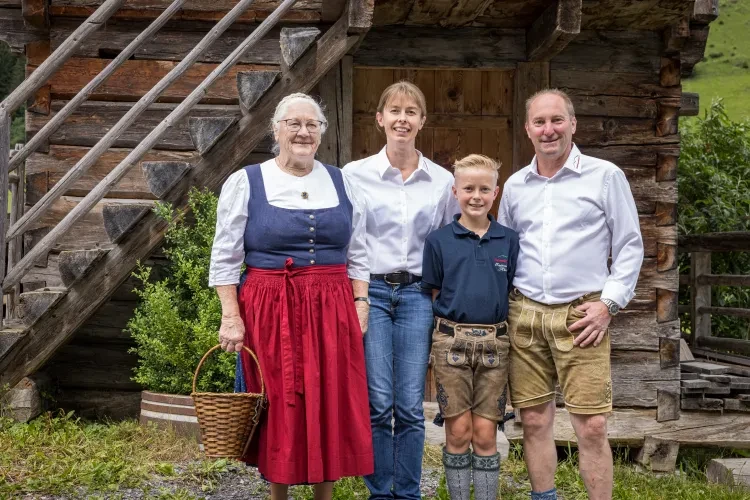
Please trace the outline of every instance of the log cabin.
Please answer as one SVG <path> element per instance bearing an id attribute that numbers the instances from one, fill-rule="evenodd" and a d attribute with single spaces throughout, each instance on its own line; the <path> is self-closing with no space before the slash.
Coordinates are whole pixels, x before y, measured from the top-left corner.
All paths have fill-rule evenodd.
<path id="1" fill-rule="evenodd" d="M 682 93 L 681 80 L 703 56 L 710 23 L 718 16 L 718 0 L 240 0 L 0 0 L 0 39 L 27 57 L 27 80 L 1 105 L 0 123 L 0 182 L 15 193 L 8 217 L 0 217 L 1 251 L 7 252 L 8 266 L 0 276 L 8 305 L 0 338 L 0 384 L 13 384 L 41 372 L 52 382 L 56 405 L 89 416 L 127 417 L 137 415 L 141 388 L 130 379 L 135 362 L 124 327 L 136 304 L 130 274 L 139 260 L 157 260 L 166 227 L 150 210 L 156 199 L 184 208 L 191 185 L 217 190 L 235 169 L 269 157 L 268 122 L 278 99 L 291 92 L 311 92 L 323 99 L 330 125 L 319 152 L 320 160 L 337 166 L 376 153 L 385 143 L 373 120 L 378 99 L 385 86 L 402 79 L 413 81 L 427 94 L 428 120 L 416 147 L 448 170 L 456 158 L 477 151 L 503 162 L 499 183 L 530 162 L 534 151 L 524 131 L 524 100 L 538 90 L 553 86 L 567 91 L 575 103 L 578 127 L 574 140 L 584 153 L 612 161 L 625 171 L 637 203 L 646 250 L 635 299 L 612 323 L 613 389 L 617 442 L 642 444 L 645 436 L 689 426 L 680 407 L 676 176 L 680 152 L 679 117 L 697 114 L 697 96 Z M 11 156 L 3 148 L 8 142 L 2 118 L 26 101 L 26 144 Z M 428 376 L 425 398 L 435 398 Z"/>

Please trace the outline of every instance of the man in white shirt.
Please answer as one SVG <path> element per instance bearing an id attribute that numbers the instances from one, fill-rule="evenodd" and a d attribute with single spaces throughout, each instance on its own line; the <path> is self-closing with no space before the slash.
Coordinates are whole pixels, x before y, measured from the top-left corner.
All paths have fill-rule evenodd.
<path id="1" fill-rule="evenodd" d="M 526 103 L 526 130 L 537 154 L 530 164 L 510 177 L 505 185 L 497 221 L 519 232 L 520 248 L 509 314 L 511 349 L 509 370 L 512 405 L 521 412 L 524 437 L 524 454 L 532 486 L 532 500 L 555 500 L 554 476 L 557 459 L 553 436 L 555 409 L 555 379 L 559 381 L 579 446 L 580 471 L 590 499 L 611 499 L 613 480 L 612 456 L 607 437 L 606 415 L 612 411 L 609 325 L 611 318 L 633 298 L 643 256 L 643 246 L 636 207 L 627 181 L 622 171 L 611 163 L 581 154 L 571 140 L 577 125 L 572 103 L 566 94 L 557 90 L 545 90 L 534 95 Z"/>

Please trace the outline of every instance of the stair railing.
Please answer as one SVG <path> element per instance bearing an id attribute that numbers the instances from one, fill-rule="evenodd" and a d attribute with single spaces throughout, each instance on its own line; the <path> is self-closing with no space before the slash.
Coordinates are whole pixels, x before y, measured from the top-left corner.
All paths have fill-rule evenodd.
<path id="1" fill-rule="evenodd" d="M 76 50 L 88 37 L 102 26 L 121 6 L 125 0 L 107 0 L 82 23 L 37 69 L 0 103 L 0 279 L 4 279 L 6 275 L 6 229 L 8 221 L 8 210 L 10 189 L 9 178 L 11 160 L 10 155 L 10 131 L 13 113 L 31 96 L 73 55 Z M 7 307 L 5 315 L 7 317 L 15 302 L 15 297 L 2 297 Z M 20 250 L 16 243 L 12 249 L 15 257 L 9 258 L 9 264 L 13 263 Z M 12 199 L 15 206 L 16 199 L 22 196 L 23 190 L 16 187 L 16 196 Z M 11 286 L 9 290 L 13 290 L 15 286 Z"/>
<path id="2" fill-rule="evenodd" d="M 233 67 L 239 61 L 243 54 L 264 37 L 294 5 L 298 0 L 285 0 L 218 66 L 116 167 L 91 191 L 43 238 L 30 250 L 6 276 L 2 285 L 4 291 L 10 290 L 34 264 L 37 259 L 45 254 L 54 246 L 58 239 L 68 231 L 74 223 L 87 214 L 158 141 L 167 130 L 182 119 L 204 96 L 210 86 Z M 59 182 L 9 230 L 8 237 L 17 237 L 33 222 L 42 216 L 49 207 L 108 150 L 115 141 L 159 95 L 196 61 L 202 52 L 206 49 L 252 4 L 253 0 L 242 0 L 220 20 L 217 24 L 182 61 L 148 92 Z"/>

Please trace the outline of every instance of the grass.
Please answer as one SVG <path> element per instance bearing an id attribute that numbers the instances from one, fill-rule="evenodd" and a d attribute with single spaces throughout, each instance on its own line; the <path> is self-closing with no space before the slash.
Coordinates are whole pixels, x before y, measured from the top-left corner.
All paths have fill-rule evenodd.
<path id="1" fill-rule="evenodd" d="M 146 498 L 160 500 L 190 500 L 200 498 L 206 493 L 220 490 L 222 482 L 242 482 L 249 495 L 263 496 L 267 490 L 254 471 L 238 463 L 226 460 L 201 460 L 194 442 L 153 427 L 141 427 L 134 421 L 115 423 L 89 423 L 78 420 L 71 414 L 47 415 L 26 424 L 16 424 L 0 417 L 0 499 L 29 495 L 67 495 L 77 498 L 118 498 L 123 490 L 129 488 L 143 489 Z M 660 476 L 640 472 L 627 460 L 627 450 L 617 451 L 615 474 L 615 499 L 632 499 L 743 500 L 748 498 L 748 491 L 707 484 L 702 471 L 709 458 L 717 453 L 705 451 L 681 456 L 681 474 Z M 530 488 L 520 447 L 515 447 L 502 465 L 501 494 L 503 499 L 528 499 Z M 559 463 L 556 480 L 560 497 L 568 500 L 587 498 L 577 467 L 577 455 L 572 453 Z M 348 478 L 337 482 L 334 493 L 336 500 L 367 498 L 367 490 L 361 478 Z M 434 446 L 426 446 L 424 462 L 425 468 L 440 474 L 441 450 Z M 289 491 L 296 500 L 312 500 L 312 487 L 295 487 Z M 425 499 L 449 500 L 443 477 L 435 494 Z"/>
<path id="2" fill-rule="evenodd" d="M 713 99 L 723 98 L 729 115 L 734 121 L 750 118 L 750 46 L 747 42 L 750 28 L 750 3 L 745 0 L 720 0 L 719 18 L 710 25 L 709 36 L 705 52 L 705 60 L 697 64 L 690 78 L 683 80 L 683 91 L 700 93 L 701 117 Z"/>

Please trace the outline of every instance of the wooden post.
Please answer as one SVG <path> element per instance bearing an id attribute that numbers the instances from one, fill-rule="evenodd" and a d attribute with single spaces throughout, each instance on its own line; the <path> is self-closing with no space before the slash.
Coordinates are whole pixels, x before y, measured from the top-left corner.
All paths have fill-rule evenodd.
<path id="1" fill-rule="evenodd" d="M 8 211 L 9 177 L 10 137 L 11 119 L 10 115 L 0 110 L 0 279 L 4 279 L 6 270 L 5 264 L 6 252 L 6 240 L 5 236 Z M 0 327 L 2 324 L 2 318 L 0 318 Z"/>
<path id="2" fill-rule="evenodd" d="M 706 275 L 711 274 L 711 252 L 691 252 L 691 299 L 692 315 L 691 320 L 692 342 L 693 347 L 698 347 L 699 337 L 711 337 L 711 318 L 709 313 L 700 313 L 699 310 L 704 307 L 711 307 L 711 286 L 699 284 L 699 277 Z"/>
<path id="3" fill-rule="evenodd" d="M 351 154 L 353 127 L 353 104 L 352 100 L 353 82 L 353 71 L 352 56 L 345 56 L 320 82 L 318 86 L 320 96 L 326 109 L 326 116 L 328 120 L 328 129 L 322 140 L 318 153 L 320 161 L 340 168 L 351 161 Z"/>

